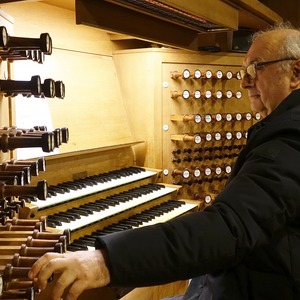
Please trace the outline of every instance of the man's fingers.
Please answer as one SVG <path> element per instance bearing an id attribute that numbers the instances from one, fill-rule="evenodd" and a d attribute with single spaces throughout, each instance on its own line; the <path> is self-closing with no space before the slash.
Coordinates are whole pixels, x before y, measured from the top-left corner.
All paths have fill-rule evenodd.
<path id="1" fill-rule="evenodd" d="M 65 290 L 66 289 L 70 286 L 72 286 L 73 282 L 76 281 L 77 278 L 76 273 L 70 270 L 67 270 L 60 275 L 55 283 L 55 287 L 53 290 L 52 295 L 53 299 L 61 299 L 62 296 Z M 78 294 L 74 294 L 74 297 L 69 299 L 76 300 L 78 297 L 82 291 Z"/>
<path id="2" fill-rule="evenodd" d="M 47 264 L 51 259 L 61 257 L 62 255 L 58 253 L 47 253 L 41 257 L 32 265 L 31 269 L 28 274 L 28 277 L 33 280 L 39 273 L 43 267 L 43 266 Z"/>
<path id="3" fill-rule="evenodd" d="M 76 300 L 85 289 L 87 287 L 83 286 L 82 281 L 75 281 L 72 286 L 71 286 L 69 290 L 66 298 L 64 299 L 67 300 Z"/>
<path id="4" fill-rule="evenodd" d="M 46 288 L 48 281 L 49 278 L 56 272 L 61 272 L 65 269 L 64 260 L 61 259 L 62 256 L 59 254 L 51 254 L 49 255 L 45 255 L 34 264 L 31 269 L 31 274 L 29 273 L 30 278 L 34 278 L 33 279 L 37 277 L 37 281 L 36 282 L 39 288 L 42 290 Z"/>
<path id="5" fill-rule="evenodd" d="M 82 292 L 87 289 L 104 286 L 110 282 L 110 275 L 104 259 L 103 253 L 98 250 L 93 251 L 79 251 L 72 253 L 58 254 L 60 253 L 46 253 L 34 263 L 28 274 L 29 278 L 33 280 L 35 284 L 39 289 L 43 290 L 47 287 L 48 279 L 54 275 L 54 281 L 53 283 L 54 287 L 52 293 L 52 299 L 61 299 L 62 295 L 68 294 L 64 300 L 76 300 Z M 61 273 L 55 276 L 54 273 Z"/>

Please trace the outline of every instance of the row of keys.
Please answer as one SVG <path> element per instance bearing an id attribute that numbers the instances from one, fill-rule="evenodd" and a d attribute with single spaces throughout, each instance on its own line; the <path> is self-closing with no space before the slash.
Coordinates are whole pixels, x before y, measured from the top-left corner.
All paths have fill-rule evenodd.
<path id="1" fill-rule="evenodd" d="M 225 91 L 227 92 L 220 91 L 222 90 L 212 91 L 209 90 L 203 91 L 200 90 L 190 91 L 186 89 L 181 92 L 175 91 L 171 91 L 170 94 L 171 98 L 176 99 L 181 97 L 184 99 L 194 98 L 195 99 L 212 99 L 210 98 L 218 99 L 222 99 L 224 98 L 229 99 L 233 98 L 240 99 L 242 98 L 242 93 L 243 92 L 239 91 L 234 92 L 230 90 Z"/>
<path id="2" fill-rule="evenodd" d="M 59 212 L 52 215 L 48 215 L 48 225 L 59 229 L 71 228 L 71 232 L 80 228 L 99 221 L 127 210 L 139 205 L 149 202 L 159 197 L 169 194 L 177 190 L 173 188 L 158 184 L 147 184 L 134 189 L 117 194 L 109 196 L 108 197 L 84 204 L 78 207 L 69 209 L 64 212 Z"/>
<path id="3" fill-rule="evenodd" d="M 46 181 L 39 181 L 36 186 L 24 186 L 31 182 L 31 176 L 37 176 L 40 171 L 45 171 L 45 158 L 41 158 L 34 161 L 29 161 L 11 159 L 0 164 L 0 220 L 1 224 L 5 224 L 9 218 L 13 218 L 26 204 L 25 200 L 18 199 L 19 196 L 30 195 L 42 199 L 46 199 L 48 186 Z"/>
<path id="4" fill-rule="evenodd" d="M 171 134 L 170 137 L 172 141 L 193 142 L 196 144 L 200 144 L 202 142 L 206 142 L 226 140 L 228 141 L 232 140 L 236 140 L 247 139 L 248 132 L 246 131 L 226 131 L 224 132 L 206 132 L 198 133 L 192 134 L 194 133 L 178 134 Z"/>
<path id="5" fill-rule="evenodd" d="M 184 179 L 186 178 L 181 178 L 177 181 L 173 181 L 172 184 L 176 185 L 189 186 L 194 185 L 198 185 L 200 186 L 206 183 L 211 184 L 215 182 L 221 183 L 222 181 L 226 182 L 229 177 L 230 176 L 226 174 L 222 174 L 224 175 L 206 177 L 196 178 L 192 178 Z"/>
<path id="6" fill-rule="evenodd" d="M 20 210 L 20 208 L 24 208 L 26 203 L 24 202 L 26 201 L 13 200 L 16 198 L 12 197 L 10 198 L 0 200 L 0 222 L 1 224 L 5 224 L 7 219 L 10 219 L 14 217 L 16 212 L 17 214 Z"/>
<path id="7" fill-rule="evenodd" d="M 44 209 L 60 204 L 96 193 L 100 192 L 136 181 L 151 177 L 157 174 L 157 173 L 153 171 L 149 171 L 143 168 L 137 167 L 129 167 L 121 169 L 112 171 L 96 175 L 89 176 L 85 178 L 72 181 L 68 181 L 60 183 L 56 185 L 50 185 L 48 189 L 48 193 L 46 201 L 33 198 L 25 198 L 26 201 L 34 203 L 40 209 Z"/>
<path id="8" fill-rule="evenodd" d="M 231 71 L 224 72 L 220 70 L 215 71 L 207 70 L 202 72 L 200 69 L 197 69 L 192 72 L 188 69 L 184 69 L 182 72 L 176 71 L 172 71 L 170 75 L 171 79 L 178 79 L 180 78 L 185 80 L 190 78 L 195 80 L 200 79 L 217 79 L 221 80 L 222 79 L 229 80 L 235 78 L 239 80 L 241 80 L 241 78 L 239 72 L 235 72 L 235 73 Z"/>
<path id="9" fill-rule="evenodd" d="M 25 60 L 30 60 L 36 62 L 40 63 L 38 64 L 43 64 L 45 60 L 45 55 L 42 51 L 38 50 L 17 50 L 19 51 L 8 52 L 6 53 L 0 52 L 0 56 L 2 60 L 14 61 Z"/>
<path id="10" fill-rule="evenodd" d="M 21 95 L 25 97 L 29 97 L 33 96 L 42 98 L 46 97 L 48 98 L 52 98 L 56 97 L 62 99 L 65 97 L 65 84 L 61 81 L 55 81 L 52 79 L 45 79 L 43 83 L 42 82 L 40 76 L 36 75 L 37 76 L 32 76 L 30 81 L 18 81 L 9 79 L 5 80 L 0 80 L 0 93 L 6 94 L 4 95 L 14 97 L 18 95 Z"/>
<path id="11" fill-rule="evenodd" d="M 69 138 L 69 133 L 68 128 L 58 128 L 52 131 L 47 131 L 40 127 L 25 129 L 14 127 L 3 127 L 0 131 L 0 150 L 4 152 L 8 152 L 9 150 L 13 150 L 18 148 L 22 148 L 41 147 L 44 152 L 52 152 L 55 148 L 59 147 L 63 143 L 67 143 Z"/>
<path id="12" fill-rule="evenodd" d="M 0 166 L 0 181 L 4 182 L 10 185 L 23 185 L 31 183 L 31 176 L 38 176 L 40 171 L 45 171 L 45 160 L 43 157 L 33 161 L 26 160 L 17 160 L 13 159 L 8 161 L 3 162 Z"/>
<path id="13" fill-rule="evenodd" d="M 170 200 L 157 205 L 156 205 L 137 214 L 130 216 L 129 218 L 123 219 L 116 223 L 111 224 L 107 226 L 102 229 L 97 230 L 88 235 L 86 235 L 75 240 L 68 246 L 68 250 L 72 251 L 81 250 L 85 250 L 94 249 L 95 240 L 99 236 L 103 236 L 108 234 L 125 230 L 139 228 L 167 221 L 183 214 L 196 208 L 198 204 L 193 204 L 178 200 Z"/>
<path id="14" fill-rule="evenodd" d="M 170 120 L 176 122 L 176 121 L 189 122 L 194 122 L 198 124 L 202 122 L 206 123 L 219 122 L 225 121 L 228 122 L 236 121 L 240 121 L 244 120 L 249 121 L 253 119 L 258 120 L 260 120 L 261 116 L 259 113 L 253 114 L 249 112 L 247 112 L 241 113 L 238 112 L 234 113 L 227 113 L 205 114 L 190 114 L 174 115 L 170 115 Z"/>
<path id="15" fill-rule="evenodd" d="M 172 172 L 172 176 L 178 176 L 178 175 L 186 179 L 190 177 L 192 175 L 197 178 L 197 177 L 204 176 L 219 175 L 222 173 L 230 174 L 232 169 L 232 166 L 228 164 L 214 164 L 216 165 L 211 165 L 209 166 L 205 165 L 193 167 L 191 167 L 192 171 L 187 168 L 181 169 L 174 169 Z"/>
<path id="16" fill-rule="evenodd" d="M 39 38 L 31 38 L 11 36 L 9 35 L 5 26 L 0 26 L 0 56 L 3 51 L 5 53 L 10 52 L 10 53 L 16 50 L 39 50 L 46 54 L 47 55 L 51 55 L 52 53 L 52 40 L 49 34 L 47 33 L 42 33 Z"/>
<path id="17" fill-rule="evenodd" d="M 36 290 L 33 287 L 33 281 L 28 280 L 28 272 L 36 260 L 45 253 L 51 251 L 59 253 L 65 253 L 70 240 L 70 235 L 69 231 L 64 231 L 64 233 L 55 233 L 45 232 L 46 228 L 46 222 L 37 220 L 27 220 L 14 218 L 7 221 L 5 225 L 1 227 L 0 231 L 1 239 L 1 259 L 3 267 L 1 279 L 1 285 L 0 289 L 1 299 L 34 299 Z M 52 275 L 49 280 L 53 279 Z"/>
<path id="18" fill-rule="evenodd" d="M 237 157 L 238 155 L 238 153 L 220 153 L 222 154 L 205 155 L 191 156 L 193 157 L 188 156 L 182 157 L 174 157 L 171 159 L 173 163 L 178 163 L 178 164 L 183 162 L 202 161 L 220 159 L 233 159 Z"/>
<path id="19" fill-rule="evenodd" d="M 212 147 L 202 147 L 184 148 L 183 149 L 177 148 L 172 150 L 172 154 L 178 154 L 178 155 L 182 153 L 188 153 L 190 154 L 194 152 L 201 153 L 209 152 L 210 153 L 217 151 L 226 151 L 237 150 L 237 151 L 241 150 L 244 146 L 243 144 L 238 144 L 240 145 L 235 144 L 233 145 L 214 146 Z"/>

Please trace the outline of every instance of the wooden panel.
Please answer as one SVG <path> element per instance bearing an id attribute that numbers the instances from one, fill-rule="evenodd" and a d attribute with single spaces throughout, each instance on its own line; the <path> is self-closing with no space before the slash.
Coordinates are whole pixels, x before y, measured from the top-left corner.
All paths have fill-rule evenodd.
<path id="1" fill-rule="evenodd" d="M 40 2 L 42 2 L 59 7 L 70 10 L 75 11 L 75 0 L 63 0 L 65 1 L 57 0 L 44 0 Z"/>
<path id="2" fill-rule="evenodd" d="M 224 93 L 230 89 L 234 94 L 240 90 L 240 82 L 234 78 L 230 80 L 224 79 L 203 79 L 197 80 L 190 78 L 186 80 L 171 78 L 171 72 L 176 71 L 181 72 L 186 68 L 192 73 L 199 68 L 203 74 L 207 70 L 214 72 L 220 69 L 224 73 L 230 71 L 235 74 L 239 70 L 242 63 L 243 55 L 236 53 L 193 53 L 170 49 L 144 49 L 140 50 L 117 51 L 114 56 L 124 98 L 127 104 L 128 114 L 134 134 L 139 139 L 146 139 L 145 145 L 136 146 L 137 162 L 142 163 L 150 167 L 158 168 L 163 170 L 163 181 L 167 183 L 184 184 L 178 197 L 192 199 L 195 193 L 205 191 L 216 192 L 221 190 L 226 180 L 216 181 L 212 180 L 199 184 L 194 183 L 193 171 L 192 167 L 199 166 L 203 164 L 211 165 L 225 163 L 233 164 L 233 158 L 213 159 L 209 161 L 184 161 L 185 157 L 195 158 L 197 153 L 188 154 L 184 152 L 185 148 L 200 148 L 216 146 L 220 147 L 237 145 L 245 143 L 245 136 L 240 140 L 235 139 L 228 141 L 202 143 L 198 145 L 193 142 L 186 143 L 170 140 L 173 134 L 182 135 L 186 133 L 192 134 L 210 132 L 240 131 L 245 132 L 255 119 L 229 122 L 225 121 L 208 123 L 203 121 L 199 124 L 192 122 L 174 122 L 170 120 L 170 115 L 197 114 L 209 114 L 214 115 L 218 113 L 241 113 L 250 112 L 249 102 L 246 94 L 242 90 L 242 99 L 233 98 L 227 100 L 225 96 L 221 99 L 206 99 L 202 98 L 197 100 L 191 97 L 185 100 L 181 97 L 172 100 L 171 93 L 175 91 L 182 93 L 185 89 L 191 93 L 196 90 L 201 90 L 202 94 L 206 91 L 214 92 L 220 90 Z M 172 172 L 176 169 L 182 170 L 186 167 L 192 175 L 186 180 L 179 176 L 173 176 Z M 175 155 L 171 152 L 177 148 L 181 150 L 180 163 L 171 162 Z M 231 153 L 230 158 L 236 155 Z"/>
<path id="3" fill-rule="evenodd" d="M 181 94 L 185 89 L 191 94 L 195 91 L 199 90 L 203 94 L 207 91 L 214 92 L 221 91 L 225 94 L 229 89 L 234 94 L 240 90 L 240 82 L 235 78 L 230 80 L 206 79 L 195 80 L 191 78 L 186 80 L 181 79 L 170 79 L 170 74 L 175 71 L 182 72 L 187 69 L 193 74 L 198 68 L 203 74 L 208 70 L 214 73 L 220 69 L 224 74 L 229 71 L 235 74 L 240 68 L 233 65 L 234 61 L 221 64 L 216 64 L 208 59 L 199 58 L 198 62 L 194 61 L 187 63 L 176 64 L 172 63 L 163 63 L 163 81 L 168 83 L 167 87 L 163 89 L 163 108 L 162 106 L 164 128 L 168 128 L 163 132 L 163 157 L 164 181 L 169 183 L 182 184 L 183 186 L 180 197 L 193 199 L 196 194 L 202 194 L 202 192 L 216 193 L 222 190 L 226 181 L 224 177 L 223 181 L 211 180 L 213 176 L 204 176 L 204 170 L 201 170 L 201 175 L 197 177 L 193 175 L 195 167 L 202 168 L 209 167 L 214 171 L 214 165 L 220 165 L 224 164 L 233 165 L 234 159 L 224 158 L 216 158 L 216 154 L 221 155 L 228 152 L 225 147 L 244 144 L 246 140 L 244 136 L 241 140 L 233 139 L 227 142 L 223 136 L 222 141 L 205 141 L 204 134 L 209 133 L 213 135 L 217 132 L 221 133 L 238 131 L 245 132 L 252 123 L 244 120 L 239 122 L 235 121 L 229 122 L 225 120 L 219 122 L 213 121 L 207 124 L 204 119 L 206 115 L 211 115 L 214 120 L 215 113 L 222 113 L 224 118 L 225 113 L 249 112 L 250 110 L 248 101 L 242 90 L 243 99 L 238 99 L 234 97 L 227 99 L 225 95 L 220 99 L 213 98 L 206 99 L 203 97 L 196 99 L 192 97 L 185 99 L 179 97 L 175 99 L 171 98 L 172 92 L 177 91 Z M 188 142 L 176 141 L 170 140 L 173 134 L 181 135 L 188 134 L 192 135 L 197 134 L 202 134 L 202 140 L 198 145 L 193 141 Z M 199 114 L 203 120 L 199 123 L 194 122 L 170 121 L 170 115 L 180 116 L 185 114 L 190 115 Z M 190 172 L 189 178 L 183 178 L 182 174 L 175 176 L 172 172 L 176 169 L 182 171 L 186 169 Z M 172 151 L 178 149 L 182 150 L 180 154 L 173 154 Z M 213 147 L 222 147 L 222 151 L 215 151 Z M 204 149 L 210 147 L 213 149 L 209 152 L 204 152 Z M 172 158 L 182 160 L 179 162 L 172 162 Z M 196 152 L 196 148 L 201 148 L 203 152 Z M 223 169 L 221 176 L 226 174 Z M 194 180 L 202 180 L 199 183 Z M 205 160 L 205 156 L 210 157 Z"/>
<path id="4" fill-rule="evenodd" d="M 3 9 L 8 13 L 14 16 L 15 21 L 14 36 L 37 37 L 43 32 L 49 32 L 53 42 L 53 52 L 51 56 L 47 56 L 43 65 L 30 61 L 17 61 L 12 63 L 13 69 L 13 79 L 18 80 L 30 80 L 32 75 L 40 75 L 42 79 L 50 78 L 64 81 L 66 88 L 66 96 L 64 100 L 56 98 L 52 99 L 25 98 L 21 96 L 14 99 L 15 108 L 12 112 L 13 123 L 20 127 L 29 128 L 35 125 L 46 125 L 49 130 L 61 127 L 68 127 L 70 131 L 70 142 L 62 146 L 55 153 L 63 153 L 126 143 L 136 140 L 131 134 L 112 56 L 111 42 L 107 33 L 97 29 L 75 24 L 75 12 L 59 8 L 38 2 L 23 2 L 25 3 L 4 4 Z M 46 154 L 37 149 L 22 150 L 16 153 L 17 158 L 36 157 Z"/>
<path id="5" fill-rule="evenodd" d="M 46 156 L 46 172 L 41 172 L 39 176 L 32 178 L 32 184 L 42 179 L 46 179 L 49 184 L 54 185 L 64 181 L 71 181 L 80 178 L 80 174 L 84 174 L 83 177 L 95 175 L 113 170 L 128 167 L 136 164 L 136 160 L 132 147 L 135 144 L 124 144 L 113 147 L 105 147 L 93 150 L 89 150 L 69 153 L 50 156 Z"/>
<path id="6" fill-rule="evenodd" d="M 53 47 L 61 49 L 86 53 L 105 55 L 112 55 L 110 40 L 106 33 L 98 29 L 84 26 L 79 26 L 75 24 L 75 12 L 41 2 L 29 2 L 25 1 L 15 3 L 1 4 L 1 9 L 14 18 L 14 33 L 16 36 L 33 37 L 38 37 L 43 32 L 48 32 L 52 38 L 53 42 Z"/>
<path id="7" fill-rule="evenodd" d="M 162 82 L 160 81 L 161 71 L 161 56 L 159 51 L 151 50 L 140 50 L 142 51 L 116 52 L 114 59 L 117 68 L 117 72 L 121 86 L 122 94 L 126 103 L 128 116 L 133 134 L 139 139 L 145 140 L 145 144 L 142 144 L 135 147 L 137 158 L 137 164 L 149 166 L 153 166 L 162 165 L 162 117 L 161 110 L 162 106 L 161 89 Z"/>

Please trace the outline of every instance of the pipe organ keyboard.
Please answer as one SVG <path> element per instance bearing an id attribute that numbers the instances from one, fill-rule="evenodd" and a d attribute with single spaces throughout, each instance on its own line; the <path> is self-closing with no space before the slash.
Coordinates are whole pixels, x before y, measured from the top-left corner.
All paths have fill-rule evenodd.
<path id="1" fill-rule="evenodd" d="M 1 299 L 10 299 L 14 297 L 19 299 L 44 300 L 50 299 L 51 285 L 43 292 L 36 293 L 33 282 L 28 280 L 27 274 L 31 266 L 37 258 L 50 251 L 62 253 L 67 251 L 88 250 L 92 249 L 96 236 L 123 230 L 133 229 L 167 221 L 178 216 L 198 209 L 198 204 L 189 200 L 177 200 L 181 186 L 159 183 L 161 170 L 129 166 L 132 161 L 124 163 L 116 162 L 104 166 L 99 156 L 95 156 L 92 163 L 86 163 L 91 159 L 83 154 L 82 162 L 80 154 L 78 159 L 71 159 L 71 168 L 68 158 L 64 159 L 53 157 L 49 158 L 49 173 L 47 166 L 43 173 L 43 180 L 34 178 L 31 184 L 38 182 L 48 182 L 46 197 L 37 196 L 23 196 L 16 197 L 19 202 L 23 204 L 14 218 L 7 217 L 3 218 L 0 228 L 0 268 L 3 282 Z M 103 288 L 84 292 L 79 299 L 102 297 L 109 300 L 118 299 L 126 293 L 122 290 L 109 288 Z M 67 169 L 71 172 L 64 172 L 61 176 L 57 176 L 57 169 Z M 70 175 L 74 171 L 77 178 L 73 180 Z M 93 171 L 87 170 L 89 164 L 93 165 Z M 97 170 L 101 170 L 100 175 Z"/>
<path id="2" fill-rule="evenodd" d="M 71 182 L 70 181 L 61 183 L 55 186 L 50 186 L 48 189 L 48 196 L 46 201 L 33 198 L 31 199 L 34 203 L 39 209 L 43 209 L 69 201 L 74 199 L 79 198 L 113 188 L 136 181 L 146 178 L 148 178 L 156 174 L 156 173 L 152 171 L 148 171 L 142 168 L 137 168 L 131 167 L 120 170 L 113 171 L 105 174 L 101 174 L 97 175 Z"/>
<path id="3" fill-rule="evenodd" d="M 123 219 L 116 223 L 111 224 L 103 228 L 103 229 L 92 232 L 90 235 L 86 235 L 75 240 L 68 246 L 68 249 L 76 251 L 77 250 L 85 250 L 94 249 L 94 245 L 96 237 L 120 231 L 148 226 L 167 221 L 184 214 L 190 211 L 194 210 L 197 205 L 193 203 L 188 203 L 183 201 L 177 200 L 169 200 L 145 210 L 140 213 L 130 216 L 129 218 Z"/>
<path id="4" fill-rule="evenodd" d="M 155 199 L 171 193 L 177 189 L 157 184 L 148 184 L 128 191 L 91 202 L 82 205 L 77 208 L 73 208 L 69 209 L 65 212 L 61 212 L 48 216 L 48 223 L 50 222 L 53 227 L 63 230 L 66 226 L 73 231 L 77 230 L 80 228 L 107 218 L 127 210 L 151 201 Z"/>

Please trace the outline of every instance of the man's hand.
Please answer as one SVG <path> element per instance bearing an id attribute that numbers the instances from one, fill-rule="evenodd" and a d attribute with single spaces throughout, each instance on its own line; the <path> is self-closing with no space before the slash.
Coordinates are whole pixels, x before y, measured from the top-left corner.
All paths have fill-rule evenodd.
<path id="1" fill-rule="evenodd" d="M 101 287 L 105 286 L 110 283 L 110 276 L 108 268 L 107 268 L 102 250 L 96 250 L 92 251 L 81 251 L 62 254 L 56 253 L 47 253 L 37 260 L 33 265 L 28 275 L 30 279 L 35 281 L 41 290 L 46 289 L 48 277 L 49 279 L 53 273 L 61 273 L 55 284 L 52 295 L 52 300 L 60 300 L 65 290 L 69 287 L 69 290 L 65 300 L 76 300 L 83 291 L 89 289 Z"/>

